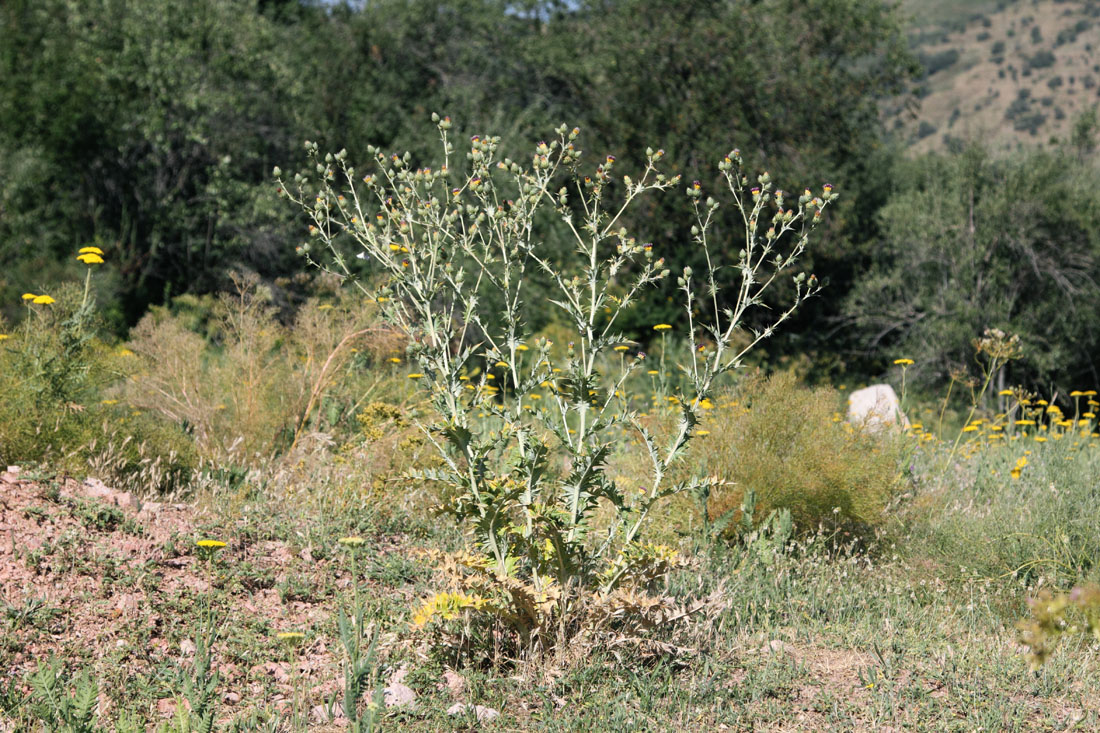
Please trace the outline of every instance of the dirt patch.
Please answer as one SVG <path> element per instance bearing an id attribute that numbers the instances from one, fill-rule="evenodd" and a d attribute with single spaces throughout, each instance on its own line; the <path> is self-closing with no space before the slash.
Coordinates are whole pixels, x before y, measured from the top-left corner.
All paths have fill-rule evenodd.
<path id="1" fill-rule="evenodd" d="M 223 711 L 232 714 L 241 700 L 285 707 L 297 683 L 307 699 L 318 704 L 341 688 L 339 651 L 320 636 L 307 635 L 303 646 L 291 652 L 275 638 L 280 631 L 306 631 L 329 623 L 333 605 L 323 592 L 309 593 L 323 574 L 346 588 L 350 581 L 342 570 L 279 541 L 235 542 L 226 547 L 213 562 L 206 563 L 195 548 L 204 516 L 190 505 L 140 501 L 95 481 L 82 482 L 69 478 L 31 479 L 12 467 L 0 474 L 0 612 L 7 631 L 0 650 L 0 684 L 30 693 L 22 680 L 47 659 L 61 660 L 70 671 L 85 670 L 101 681 L 99 713 L 108 713 L 112 705 L 127 704 L 124 690 L 113 700 L 104 681 L 135 683 L 153 688 L 147 716 L 169 717 L 178 703 L 166 678 L 175 670 L 188 670 L 196 653 L 198 619 L 208 610 L 217 617 L 221 639 L 215 641 L 214 656 Z"/>

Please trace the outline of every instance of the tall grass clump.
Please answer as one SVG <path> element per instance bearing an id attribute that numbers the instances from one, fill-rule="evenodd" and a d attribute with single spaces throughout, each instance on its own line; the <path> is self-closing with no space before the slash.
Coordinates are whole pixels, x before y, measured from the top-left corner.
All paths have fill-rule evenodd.
<path id="1" fill-rule="evenodd" d="M 887 505 L 897 494 L 903 480 L 899 466 L 903 445 L 899 435 L 889 430 L 865 432 L 840 419 L 844 399 L 831 387 L 805 387 L 792 372 L 779 372 L 767 377 L 759 373 L 750 375 L 717 399 L 712 418 L 722 429 L 711 432 L 698 445 L 698 459 L 707 472 L 721 480 L 709 498 L 705 509 L 711 522 L 720 522 L 724 533 L 731 538 L 747 526 L 740 516 L 745 505 L 760 520 L 779 510 L 788 510 L 798 532 L 814 532 L 821 524 L 858 531 L 869 531 L 885 522 Z"/>
<path id="2" fill-rule="evenodd" d="M 136 373 L 121 392 L 125 402 L 186 426 L 203 458 L 218 465 L 261 466 L 295 448 L 311 437 L 331 442 L 336 432 L 352 433 L 357 429 L 355 415 L 366 403 L 383 395 L 394 400 L 392 386 L 400 376 L 389 360 L 400 346 L 392 332 L 378 324 L 374 306 L 343 297 L 333 304 L 312 299 L 299 308 L 292 323 L 281 323 L 268 291 L 256 282 L 238 278 L 236 289 L 203 306 L 205 335 L 196 331 L 193 314 L 176 314 L 165 308 L 154 309 L 136 325 L 128 345 L 137 357 Z"/>
<path id="3" fill-rule="evenodd" d="M 430 598 L 416 614 L 416 627 L 478 614 L 497 620 L 522 652 L 546 649 L 600 617 L 613 626 L 628 618 L 670 616 L 657 604 L 639 603 L 637 595 L 679 561 L 674 550 L 646 543 L 644 531 L 654 508 L 665 498 L 689 490 L 706 479 L 671 480 L 702 417 L 701 407 L 721 374 L 737 369 L 745 353 L 768 336 L 819 288 L 816 279 L 792 271 L 824 209 L 836 196 L 831 189 L 792 197 L 775 188 L 767 172 L 750 181 L 736 149 L 718 163 L 723 194 L 741 214 L 740 253 L 729 261 L 722 259 L 730 243 L 711 243 L 712 217 L 720 204 L 695 181 L 686 190 L 695 214 L 694 239 L 710 266 L 700 274 L 686 267 L 675 275 L 685 306 L 686 337 L 692 348 L 677 400 L 679 421 L 668 440 L 657 441 L 625 399 L 623 389 L 631 375 L 647 368 L 644 353 L 620 332 L 618 322 L 643 290 L 673 275 L 659 248 L 625 227 L 626 213 L 644 199 L 679 188 L 680 176 L 661 172 L 663 151 L 647 149 L 642 164 L 625 176 L 613 155 L 586 164 L 578 145 L 579 130 L 563 127 L 522 161 L 502 157 L 500 137 L 473 136 L 462 160 L 449 136 L 450 119 L 436 117 L 443 157 L 431 165 L 413 165 L 411 155 L 390 155 L 371 147 L 365 169 L 351 166 L 346 151 L 322 155 L 315 143 L 306 143 L 316 167 L 288 182 L 275 170 L 282 192 L 309 216 L 311 237 L 300 249 L 312 264 L 350 278 L 407 340 L 418 370 L 410 375 L 429 398 L 435 416 L 424 427 L 444 466 L 424 475 L 452 488 L 450 508 L 474 538 L 476 550 L 442 562 L 455 591 Z M 643 443 L 648 468 L 645 483 L 630 492 L 622 491 L 605 469 L 623 430 Z M 794 278 L 790 302 L 744 346 L 733 343 L 746 311 L 760 304 L 763 293 L 788 274 Z M 571 329 L 566 344 L 534 337 L 529 326 L 531 308 L 553 308 Z M 546 221 L 561 221 L 574 246 L 574 257 L 559 267 L 546 249 Z M 532 271 L 551 280 L 553 296 L 532 303 L 527 287 Z M 601 503 L 613 507 L 613 521 L 597 535 L 591 521 Z M 371 279 L 356 278 L 355 258 L 363 260 Z M 630 358 L 606 358 L 623 345 Z"/>

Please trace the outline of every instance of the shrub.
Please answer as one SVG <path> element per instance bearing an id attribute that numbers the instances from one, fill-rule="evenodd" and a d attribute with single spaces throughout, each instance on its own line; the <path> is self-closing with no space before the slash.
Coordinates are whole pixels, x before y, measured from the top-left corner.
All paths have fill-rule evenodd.
<path id="1" fill-rule="evenodd" d="M 874 528 L 884 520 L 884 510 L 901 484 L 899 466 L 901 443 L 892 433 L 870 434 L 858 431 L 840 418 L 842 407 L 840 395 L 833 388 L 801 386 L 790 373 L 782 372 L 766 378 L 758 374 L 746 378 L 717 405 L 713 420 L 723 428 L 712 432 L 697 454 L 708 472 L 723 482 L 711 497 L 706 510 L 713 522 L 730 512 L 738 514 L 749 490 L 755 495 L 755 516 L 765 518 L 774 510 L 789 510 L 799 532 L 811 532 L 824 522 L 858 530 Z M 740 532 L 739 515 L 726 525 L 728 535 Z"/>
<path id="2" fill-rule="evenodd" d="M 1031 69 L 1038 69 L 1047 68 L 1053 66 L 1056 61 L 1056 57 L 1052 52 L 1045 50 L 1037 52 L 1028 59 L 1028 67 Z"/>
<path id="3" fill-rule="evenodd" d="M 91 267 L 103 263 L 102 249 L 82 248 L 80 258 L 90 268 L 83 289 L 71 284 L 57 286 L 53 296 L 30 294 L 23 297 L 28 311 L 20 326 L 0 339 L 0 438 L 0 460 L 9 463 L 50 463 L 52 469 L 84 475 L 90 472 L 122 489 L 143 493 L 167 493 L 184 487 L 198 464 L 193 442 L 176 425 L 118 404 L 118 399 L 104 399 L 118 382 L 129 376 L 134 366 L 131 351 L 111 347 L 98 338 L 99 323 L 91 289 Z"/>
<path id="4" fill-rule="evenodd" d="M 247 465 L 261 464 L 293 448 L 305 433 L 331 430 L 343 424 L 349 433 L 355 430 L 354 414 L 358 404 L 401 378 L 390 361 L 398 346 L 389 330 L 375 324 L 375 307 L 348 298 L 333 304 L 310 301 L 300 308 L 292 325 L 281 324 L 266 291 L 254 282 L 240 281 L 236 293 L 225 295 L 194 312 L 175 315 L 163 308 L 152 310 L 133 330 L 129 347 L 138 357 L 137 375 L 124 386 L 122 400 L 187 427 L 205 458 Z M 201 323 L 210 334 L 209 340 L 192 330 Z"/>
<path id="5" fill-rule="evenodd" d="M 919 54 L 918 61 L 923 68 L 926 75 L 930 76 L 938 72 L 953 66 L 960 59 L 960 50 L 951 48 L 934 54 Z"/>

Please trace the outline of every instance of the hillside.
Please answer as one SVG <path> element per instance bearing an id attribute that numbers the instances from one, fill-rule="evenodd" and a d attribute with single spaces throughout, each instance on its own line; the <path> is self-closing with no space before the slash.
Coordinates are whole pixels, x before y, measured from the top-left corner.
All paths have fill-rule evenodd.
<path id="1" fill-rule="evenodd" d="M 902 7 L 911 20 L 911 43 L 927 74 L 918 87 L 918 104 L 887 109 L 889 124 L 916 153 L 943 148 L 951 139 L 984 140 L 998 148 L 1043 144 L 1068 137 L 1077 114 L 1100 102 L 1100 0 L 983 0 L 955 3 L 908 0 Z"/>

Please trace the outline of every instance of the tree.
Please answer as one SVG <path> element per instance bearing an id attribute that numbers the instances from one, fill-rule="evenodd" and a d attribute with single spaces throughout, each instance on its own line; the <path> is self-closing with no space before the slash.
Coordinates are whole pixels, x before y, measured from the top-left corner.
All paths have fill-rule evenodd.
<path id="1" fill-rule="evenodd" d="M 920 363 L 914 369 L 927 380 L 941 380 L 972 362 L 972 340 L 990 327 L 1021 335 L 1023 355 L 1012 367 L 1011 381 L 1065 391 L 1098 382 L 1096 355 L 1100 346 L 1100 281 L 1100 178 L 1093 164 L 1068 151 L 1017 152 L 999 159 L 977 145 L 956 153 L 929 155 L 912 162 L 900 175 L 901 186 L 880 213 L 883 239 L 876 251 L 872 273 L 858 284 L 846 306 L 850 322 L 857 327 L 867 350 L 913 358 Z"/>

